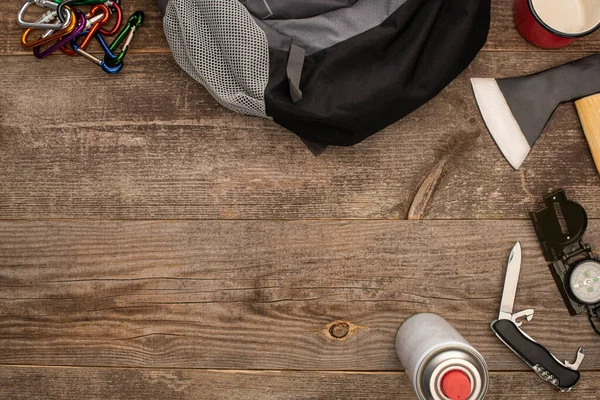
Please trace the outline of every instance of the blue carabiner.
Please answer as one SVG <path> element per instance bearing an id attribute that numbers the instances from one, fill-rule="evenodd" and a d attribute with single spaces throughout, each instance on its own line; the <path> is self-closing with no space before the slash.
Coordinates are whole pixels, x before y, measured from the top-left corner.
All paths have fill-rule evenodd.
<path id="1" fill-rule="evenodd" d="M 77 43 L 77 39 L 87 33 L 87 31 L 81 33 L 73 38 L 70 43 L 73 50 L 77 53 L 85 58 L 101 67 L 104 71 L 110 74 L 116 74 L 124 67 L 122 62 L 113 66 L 107 64 L 105 61 L 94 56 L 80 48 L 80 47 Z M 103 50 L 107 59 L 115 59 L 118 57 L 112 53 L 102 36 L 98 32 L 94 36 L 99 43 Z"/>

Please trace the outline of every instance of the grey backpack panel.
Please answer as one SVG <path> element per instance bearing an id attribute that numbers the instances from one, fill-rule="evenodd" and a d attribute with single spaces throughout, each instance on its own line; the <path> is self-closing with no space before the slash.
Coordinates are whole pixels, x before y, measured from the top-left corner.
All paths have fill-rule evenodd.
<path id="1" fill-rule="evenodd" d="M 308 18 L 338 9 L 351 6 L 359 0 L 263 0 L 240 0 L 253 15 L 260 19 L 289 19 Z"/>
<path id="2" fill-rule="evenodd" d="M 351 7 L 340 8 L 312 17 L 296 19 L 269 19 L 261 21 L 261 26 L 265 25 L 272 29 L 266 31 L 270 47 L 279 50 L 288 51 L 291 40 L 282 40 L 277 34 L 290 38 L 294 38 L 293 43 L 305 49 L 307 56 L 345 41 L 353 37 L 361 34 L 381 24 L 408 0 L 359 0 Z"/>

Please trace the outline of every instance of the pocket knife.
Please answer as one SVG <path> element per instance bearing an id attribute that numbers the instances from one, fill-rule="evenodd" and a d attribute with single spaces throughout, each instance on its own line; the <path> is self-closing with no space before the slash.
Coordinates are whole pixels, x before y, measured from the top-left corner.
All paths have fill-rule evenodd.
<path id="1" fill-rule="evenodd" d="M 510 253 L 498 319 L 491 322 L 491 328 L 498 338 L 542 378 L 555 386 L 562 392 L 569 391 L 578 382 L 580 375 L 578 369 L 584 357 L 584 348 L 579 348 L 576 359 L 574 363 L 560 361 L 548 350 L 533 339 L 520 328 L 523 322 L 522 318 L 530 322 L 533 317 L 534 309 L 529 309 L 513 314 L 513 307 L 520 273 L 521 261 L 521 246 L 518 241 Z"/>

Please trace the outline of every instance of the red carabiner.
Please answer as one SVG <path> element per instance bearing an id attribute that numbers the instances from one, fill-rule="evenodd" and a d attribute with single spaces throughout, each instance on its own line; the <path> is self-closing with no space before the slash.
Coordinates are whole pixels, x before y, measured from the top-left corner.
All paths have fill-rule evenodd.
<path id="1" fill-rule="evenodd" d="M 122 22 L 122 10 L 120 6 L 117 1 L 113 0 L 107 0 L 104 4 L 110 8 L 111 14 L 115 13 L 116 17 L 115 25 L 109 30 L 105 29 L 101 27 L 98 32 L 104 35 L 110 36 L 115 34 L 119 29 Z"/>

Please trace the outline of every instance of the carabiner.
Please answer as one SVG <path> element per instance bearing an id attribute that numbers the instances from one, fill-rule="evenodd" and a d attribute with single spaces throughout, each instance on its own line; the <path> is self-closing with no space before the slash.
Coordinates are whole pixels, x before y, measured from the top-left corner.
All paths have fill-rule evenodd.
<path id="1" fill-rule="evenodd" d="M 28 38 L 32 31 L 34 31 L 34 28 L 27 28 L 23 33 L 21 38 L 21 42 L 24 47 L 29 48 L 40 46 L 44 44 L 52 41 L 72 32 L 75 28 L 77 24 L 76 18 L 72 10 L 68 9 L 70 13 L 73 13 L 69 19 L 70 23 L 68 27 L 64 29 L 56 31 L 51 30 L 48 32 L 56 32 L 48 35 L 44 34 L 38 39 L 34 41 L 28 41 Z"/>
<path id="2" fill-rule="evenodd" d="M 57 30 L 66 28 L 70 23 L 71 13 L 66 10 L 65 9 L 61 15 L 58 11 L 59 5 L 49 0 L 29 0 L 23 4 L 23 5 L 19 11 L 17 17 L 17 22 L 22 28 L 44 29 Z M 28 8 L 34 4 L 45 8 L 49 8 L 51 11 L 45 13 L 37 20 L 33 22 L 24 20 L 23 18 Z M 58 23 L 51 24 L 47 22 L 54 20 L 58 15 L 60 22 Z"/>
<path id="3" fill-rule="evenodd" d="M 88 45 L 92 38 L 99 29 L 101 25 L 105 24 L 110 18 L 110 13 L 108 7 L 102 4 L 93 7 L 88 14 L 84 15 L 87 18 L 86 23 L 84 30 L 87 30 L 88 33 L 79 47 L 83 49 Z M 59 48 L 63 53 L 72 56 L 77 56 L 76 52 L 66 46 Z"/>
<path id="4" fill-rule="evenodd" d="M 69 2 L 69 5 L 75 6 L 88 5 L 96 5 L 103 4 L 107 1 L 105 0 L 73 0 Z M 54 2 L 58 4 L 62 2 L 64 0 L 53 0 Z"/>
<path id="5" fill-rule="evenodd" d="M 79 36 L 75 36 L 70 43 L 74 51 L 88 60 L 96 64 L 102 68 L 106 72 L 110 74 L 116 74 L 124 67 L 122 62 L 116 65 L 108 65 L 105 61 L 100 59 L 81 49 L 77 42 L 78 37 L 87 34 L 87 32 L 82 32 Z M 116 58 L 114 54 L 113 55 L 108 46 L 100 34 L 97 33 L 94 35 L 100 44 L 106 55 L 105 58 L 112 59 Z"/>
<path id="6" fill-rule="evenodd" d="M 129 18 L 125 27 L 121 31 L 110 45 L 109 50 L 116 54 L 115 51 L 121 43 L 126 37 L 125 43 L 121 51 L 117 55 L 116 59 L 112 59 L 105 57 L 105 62 L 111 65 L 116 65 L 123 62 L 123 60 L 129 48 L 131 42 L 137 29 L 142 25 L 145 16 L 142 11 L 135 11 Z"/>
<path id="7" fill-rule="evenodd" d="M 109 2 L 111 6 L 113 1 L 114 0 L 52 0 L 57 6 L 57 10 L 59 14 L 59 18 L 65 6 L 71 6 L 92 5 L 99 5 L 101 4 L 108 5 Z M 36 0 L 39 1 L 52 1 L 50 0 Z M 120 0 L 116 0 L 118 5 L 120 2 Z M 120 24 L 120 18 L 119 20 L 119 26 Z"/>
<path id="8" fill-rule="evenodd" d="M 70 40 L 78 35 L 85 29 L 86 21 L 84 14 L 80 10 L 75 9 L 72 18 L 76 18 L 79 22 L 79 23 L 72 32 L 60 38 L 56 43 L 45 50 L 41 52 L 41 46 L 37 46 L 33 48 L 34 55 L 38 58 L 44 58 L 48 56 L 69 42 Z"/>
<path id="9" fill-rule="evenodd" d="M 66 6 L 75 5 L 74 3 L 76 3 L 76 0 L 63 0 L 59 2 L 57 6 L 57 11 L 60 19 L 62 12 L 65 8 Z"/>
<path id="10" fill-rule="evenodd" d="M 104 5 L 108 6 L 111 11 L 111 15 L 114 14 L 116 15 L 116 20 L 114 26 L 109 30 L 103 28 L 102 26 L 99 31 L 102 35 L 113 36 L 118 30 L 121 25 L 122 21 L 122 10 L 119 4 L 119 1 L 109 0 L 104 3 Z"/>

